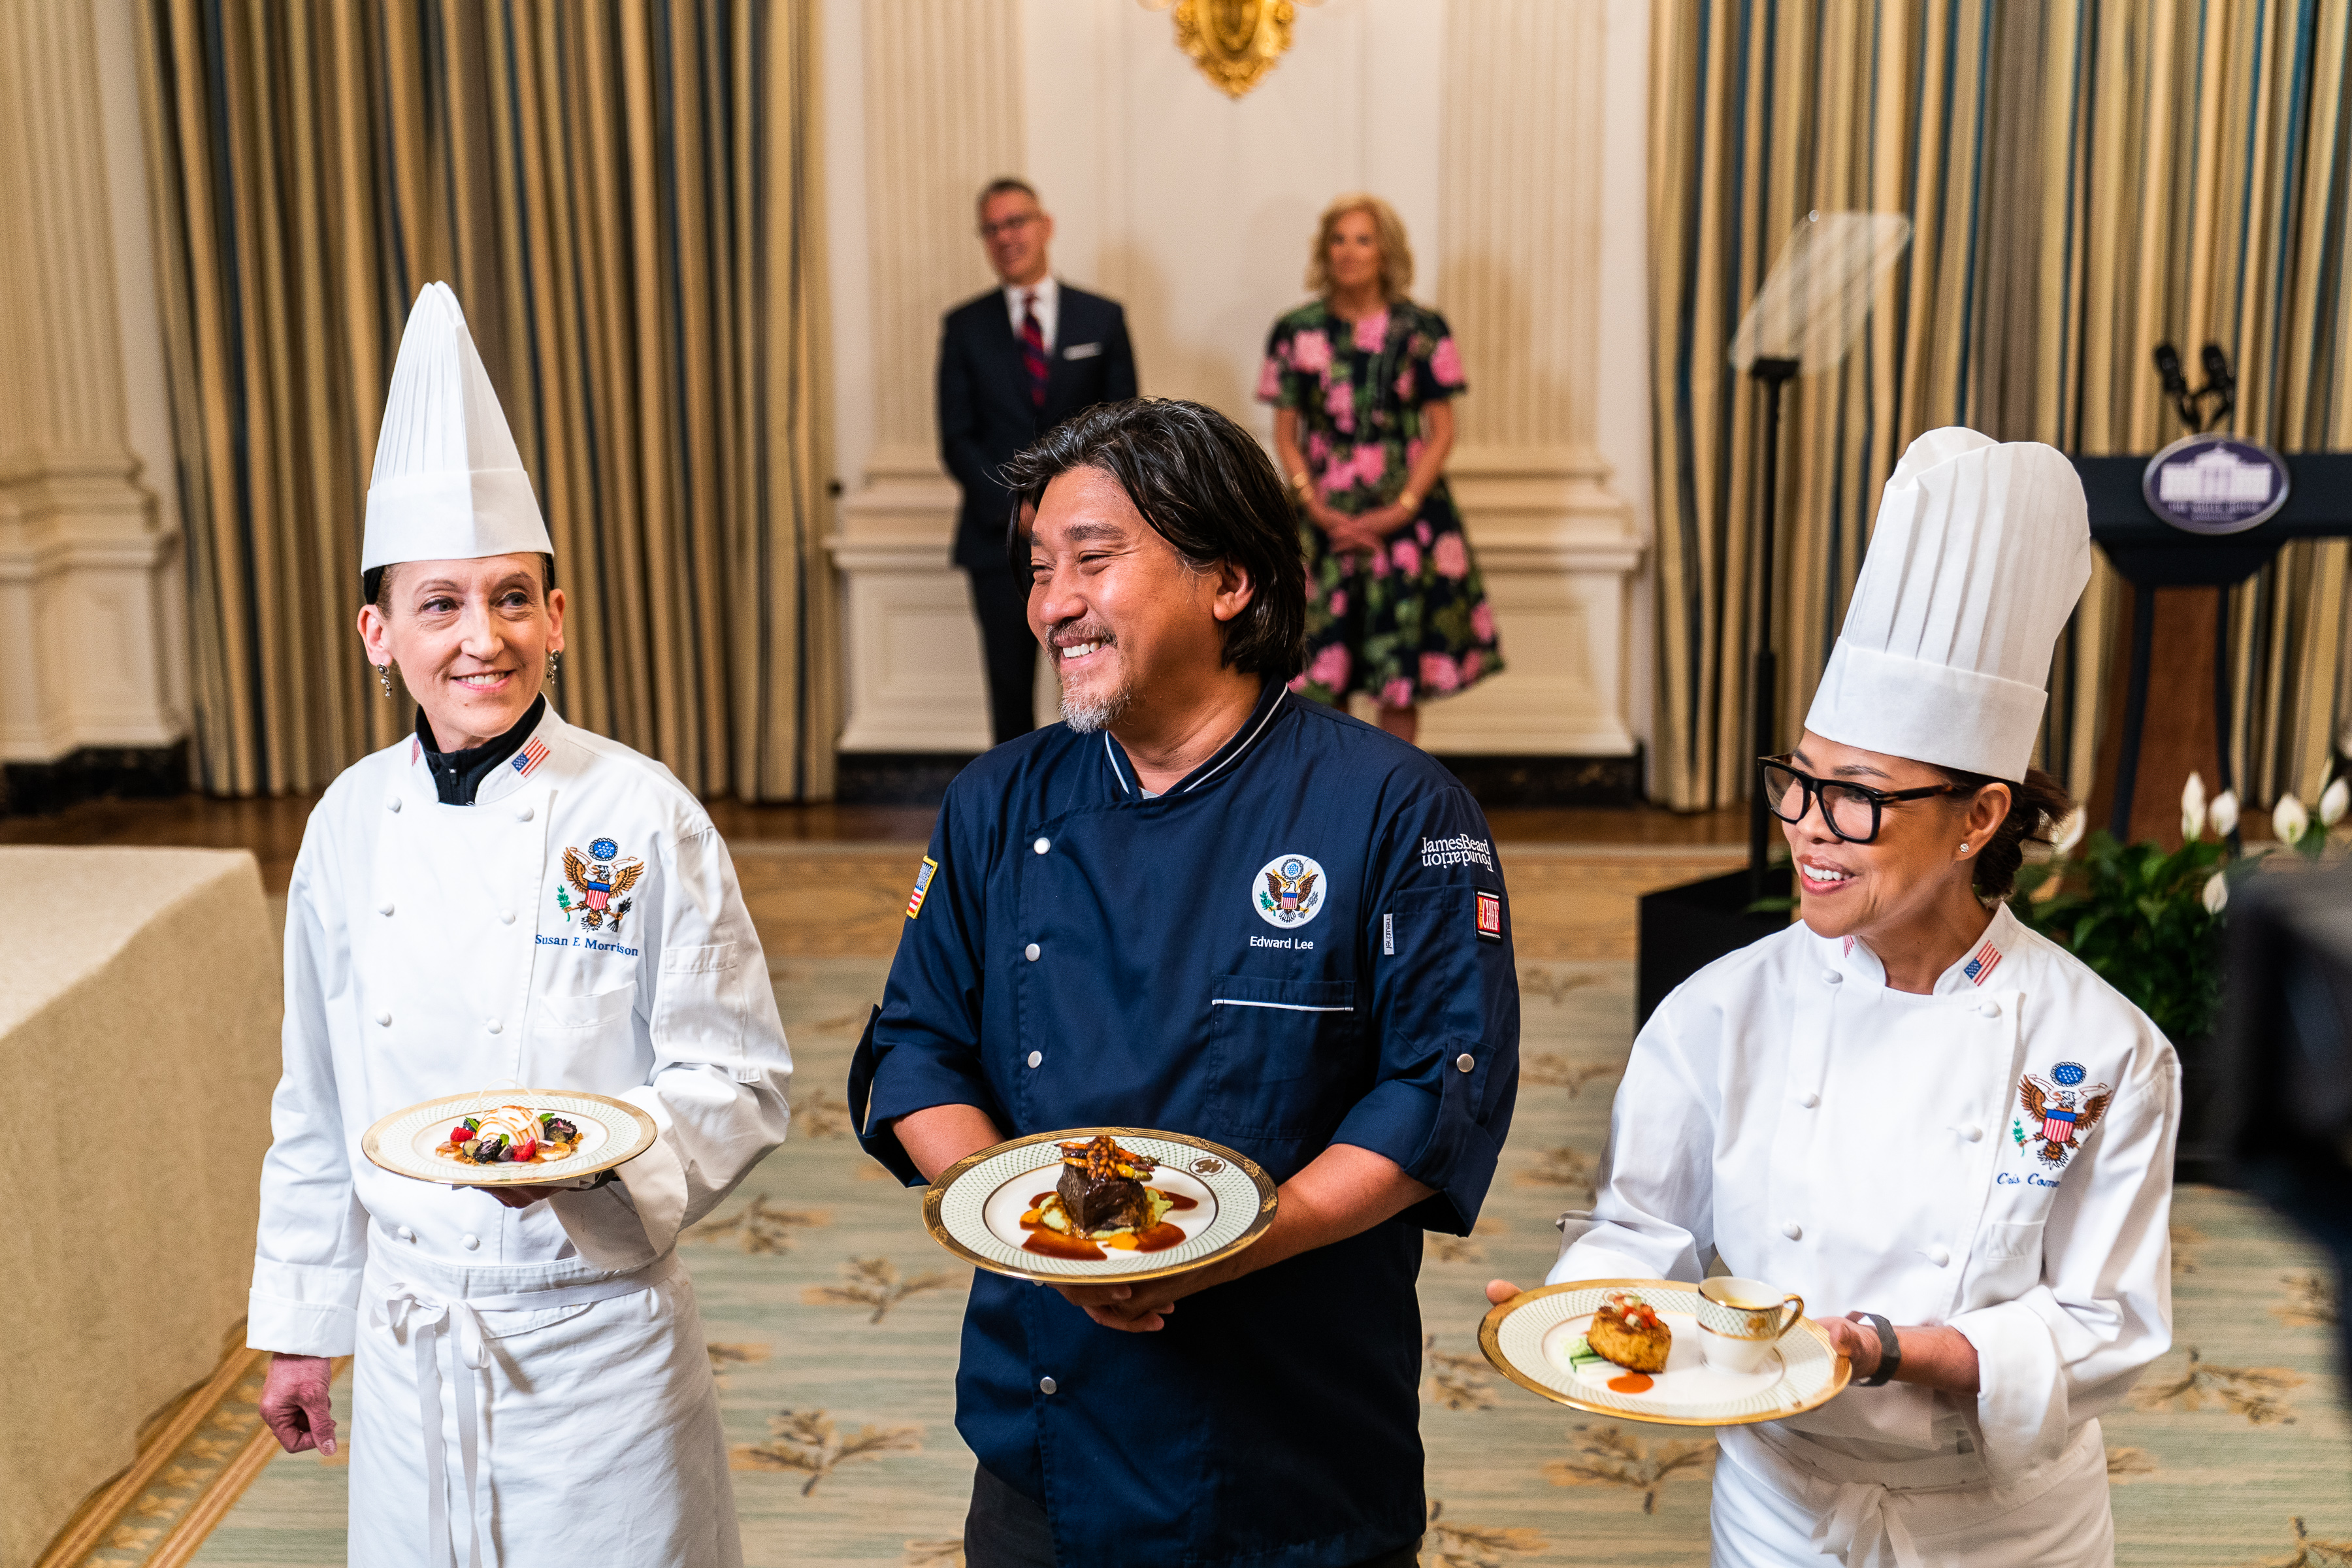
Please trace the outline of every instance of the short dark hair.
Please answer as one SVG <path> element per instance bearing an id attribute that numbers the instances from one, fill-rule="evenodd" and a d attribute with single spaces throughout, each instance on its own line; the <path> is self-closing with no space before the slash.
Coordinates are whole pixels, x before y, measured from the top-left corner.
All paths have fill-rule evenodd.
<path id="1" fill-rule="evenodd" d="M 1012 176 L 1000 176 L 984 186 L 976 200 L 975 210 L 983 212 L 987 203 L 996 195 L 1011 193 L 1024 194 L 1042 207 L 1042 201 L 1034 186 L 1023 179 Z"/>
<path id="2" fill-rule="evenodd" d="M 362 581 L 363 605 L 372 605 L 388 616 L 390 612 L 386 595 L 391 579 L 390 568 L 394 563 L 363 570 Z M 551 553 L 541 552 L 539 557 L 541 565 L 542 595 L 551 594 L 556 585 L 554 558 Z"/>
<path id="3" fill-rule="evenodd" d="M 1152 397 L 1097 405 L 1060 424 L 1005 465 L 1002 476 L 1013 501 L 1006 544 L 1019 564 L 1021 510 L 1040 501 L 1050 480 L 1075 468 L 1092 468 L 1113 478 L 1145 521 L 1196 571 L 1230 562 L 1246 570 L 1255 592 L 1241 616 L 1223 626 L 1223 664 L 1286 683 L 1303 669 L 1307 591 L 1303 550 L 1295 512 L 1275 468 L 1256 440 L 1223 414 L 1190 401 Z"/>

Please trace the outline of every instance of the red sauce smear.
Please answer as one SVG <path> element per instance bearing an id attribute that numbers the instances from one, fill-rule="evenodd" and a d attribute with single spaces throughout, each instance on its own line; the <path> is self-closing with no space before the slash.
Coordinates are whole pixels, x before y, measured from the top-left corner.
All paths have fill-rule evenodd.
<path id="1" fill-rule="evenodd" d="M 1652 1376 L 1638 1373 L 1627 1373 L 1608 1381 L 1607 1387 L 1612 1391 L 1630 1394 L 1646 1392 L 1654 1385 Z"/>
<path id="2" fill-rule="evenodd" d="M 1024 1250 L 1053 1258 L 1092 1260 L 1104 1258 L 1107 1255 L 1098 1244 L 1085 1238 L 1072 1237 L 1024 1221 L 1023 1228 L 1030 1233 L 1023 1245 Z"/>
<path id="3" fill-rule="evenodd" d="M 1108 1256 L 1102 1245 L 1089 1238 L 1073 1237 L 1044 1226 L 1040 1211 L 1051 1193 L 1036 1194 L 1019 1223 L 1027 1235 L 1022 1248 L 1042 1256 L 1085 1260 L 1103 1259 Z M 1178 1246 L 1187 1238 L 1183 1228 L 1164 1221 L 1132 1236 L 1131 1244 L 1119 1249 L 1151 1253 Z M 1170 1200 L 1172 1210 L 1198 1208 L 1198 1201 L 1180 1194 L 1161 1194 Z M 1114 1240 L 1129 1240 L 1124 1236 Z"/>

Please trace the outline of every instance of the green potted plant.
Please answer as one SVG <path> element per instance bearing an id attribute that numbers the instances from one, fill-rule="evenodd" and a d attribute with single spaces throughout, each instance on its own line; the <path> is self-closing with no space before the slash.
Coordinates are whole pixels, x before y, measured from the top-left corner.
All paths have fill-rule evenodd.
<path id="1" fill-rule="evenodd" d="M 2183 1068 L 2184 1114 L 2177 1166 L 2183 1176 L 2210 1175 L 2216 1152 L 2206 1146 L 2195 1110 L 2210 1100 L 2210 1037 L 2221 998 L 2221 936 L 2231 883 L 2254 870 L 2268 851 L 2235 852 L 2239 809 L 2234 792 L 2225 792 L 2208 805 L 2201 779 L 2192 773 L 2182 796 L 2182 846 L 2168 852 L 2154 842 L 2124 844 L 2104 830 L 2084 835 L 2079 809 L 2061 830 L 2052 858 L 2021 868 L 2011 908 L 2021 921 L 2074 953 L 2148 1015 L 2176 1047 Z M 2281 845 L 2315 861 L 2346 810 L 2352 785 L 2339 776 L 2323 791 L 2317 819 L 2291 793 L 2278 801 L 2272 825 Z"/>

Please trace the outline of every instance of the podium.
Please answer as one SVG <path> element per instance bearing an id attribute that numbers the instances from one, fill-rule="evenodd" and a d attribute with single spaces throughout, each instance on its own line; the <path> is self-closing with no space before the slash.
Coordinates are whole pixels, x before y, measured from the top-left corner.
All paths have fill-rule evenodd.
<path id="1" fill-rule="evenodd" d="M 2207 657 L 2205 649 L 2180 637 L 2158 638 L 2159 589 L 2233 587 L 2268 564 L 2282 545 L 2294 539 L 2352 536 L 2352 453 L 2310 452 L 2280 455 L 2290 483 L 2284 504 L 2269 519 L 2241 531 L 2215 534 L 2190 532 L 2158 517 L 2147 502 L 2143 481 L 2152 455 L 2073 458 L 2085 491 L 2091 533 L 2111 564 L 2134 588 L 2131 643 L 2108 828 L 2120 838 L 2130 839 L 2138 776 L 2148 730 L 2148 695 L 2161 664 L 2168 668 L 2168 691 L 2194 681 Z M 2231 689 L 2228 672 L 2229 603 L 2225 593 L 2219 596 L 2210 654 L 2215 790 L 2232 788 L 2226 740 L 2231 725 Z M 2159 780 L 2168 791 L 2179 781 Z"/>

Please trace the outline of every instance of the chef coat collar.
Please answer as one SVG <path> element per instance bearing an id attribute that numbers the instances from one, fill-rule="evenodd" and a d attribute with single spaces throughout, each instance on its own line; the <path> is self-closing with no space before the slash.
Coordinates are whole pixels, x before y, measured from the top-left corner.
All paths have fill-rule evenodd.
<path id="1" fill-rule="evenodd" d="M 549 711 L 543 692 L 517 723 L 502 734 L 478 746 L 444 752 L 436 749 L 436 737 L 421 706 L 415 722 L 416 759 L 430 775 L 440 805 L 474 805 L 482 785 L 531 738 Z"/>
<path id="2" fill-rule="evenodd" d="M 1106 759 L 1123 797 L 1130 799 L 1155 799 L 1184 795 L 1223 774 L 1263 736 L 1290 695 L 1287 686 L 1267 680 L 1251 713 L 1229 741 L 1203 764 L 1160 796 L 1141 793 L 1135 782 L 1131 761 L 1107 729 L 1101 732 Z"/>
<path id="3" fill-rule="evenodd" d="M 1929 996 L 1971 995 L 1982 992 L 2006 956 L 2013 954 L 2022 940 L 2023 929 L 2005 901 L 1995 909 L 1990 923 L 1970 952 L 1947 968 L 1939 976 Z M 1827 963 L 1851 978 L 1883 987 L 1886 984 L 1883 963 L 1861 938 L 1815 938 L 1814 942 Z"/>

